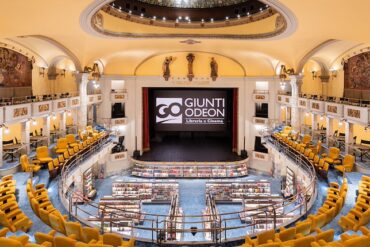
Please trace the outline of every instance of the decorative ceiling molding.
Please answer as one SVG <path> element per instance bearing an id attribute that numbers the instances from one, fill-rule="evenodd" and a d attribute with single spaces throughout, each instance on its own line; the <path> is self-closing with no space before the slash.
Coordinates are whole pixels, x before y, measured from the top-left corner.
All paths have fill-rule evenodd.
<path id="1" fill-rule="evenodd" d="M 283 24 L 280 20 L 279 28 L 277 31 L 260 34 L 249 34 L 245 35 L 237 34 L 224 35 L 208 34 L 177 34 L 139 33 L 122 32 L 122 33 L 111 32 L 97 27 L 95 17 L 99 10 L 112 1 L 113 0 L 94 0 L 82 13 L 80 17 L 80 24 L 83 30 L 92 35 L 107 38 L 194 38 L 217 39 L 242 39 L 265 40 L 273 40 L 287 37 L 296 31 L 298 23 L 297 24 L 297 19 L 293 13 L 278 0 L 261 0 L 261 1 L 277 11 L 283 18 Z"/>
<path id="2" fill-rule="evenodd" d="M 309 60 L 319 51 L 328 46 L 337 42 L 339 42 L 339 40 L 334 39 L 330 39 L 321 43 L 312 49 L 307 53 L 302 58 L 298 64 L 298 65 L 295 71 L 298 73 L 302 73 L 304 66 L 307 62 Z"/>

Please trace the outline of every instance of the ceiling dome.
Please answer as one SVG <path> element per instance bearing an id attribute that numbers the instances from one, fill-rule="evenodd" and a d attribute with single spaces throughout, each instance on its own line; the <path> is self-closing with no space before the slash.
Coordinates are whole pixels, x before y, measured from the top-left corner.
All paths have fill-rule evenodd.
<path id="1" fill-rule="evenodd" d="M 226 6 L 235 5 L 247 2 L 251 2 L 253 1 L 239 0 L 206 0 L 208 1 L 200 0 L 137 0 L 140 2 L 156 5 L 168 7 L 181 8 L 207 8 L 222 7 Z"/>
<path id="2" fill-rule="evenodd" d="M 271 16 L 276 12 L 267 5 L 257 0 L 193 0 L 114 0 L 103 9 L 108 13 L 112 15 L 129 21 L 145 23 L 145 20 L 152 20 L 148 23 L 151 25 L 180 28 L 203 28 L 207 25 L 207 28 L 237 25 L 257 21 Z"/>

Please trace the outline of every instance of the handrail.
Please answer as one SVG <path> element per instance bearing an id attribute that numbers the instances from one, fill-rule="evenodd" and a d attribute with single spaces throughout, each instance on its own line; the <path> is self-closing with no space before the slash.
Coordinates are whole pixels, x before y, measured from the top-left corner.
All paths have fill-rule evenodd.
<path id="1" fill-rule="evenodd" d="M 69 174 L 89 156 L 96 153 L 104 147 L 104 142 L 93 147 L 85 154 L 81 157 L 78 157 L 67 166 L 63 167 L 59 183 L 59 194 L 65 207 L 68 209 L 70 217 L 83 223 L 90 226 L 100 226 L 102 232 L 105 232 L 104 225 L 111 226 L 108 231 L 112 231 L 113 226 L 129 228 L 132 236 L 137 231 L 144 231 L 151 232 L 151 238 L 139 237 L 135 236 L 139 240 L 149 242 L 162 241 L 160 233 L 167 237 L 167 233 L 190 233 L 194 231 L 189 228 L 163 228 L 161 224 L 167 224 L 171 220 L 180 218 L 182 226 L 187 225 L 211 222 L 216 222 L 213 220 L 205 220 L 204 217 L 212 217 L 215 215 L 172 215 L 169 221 L 168 214 L 160 214 L 140 212 L 129 210 L 118 209 L 114 212 L 105 212 L 111 206 L 106 206 L 101 210 L 102 214 L 98 214 L 99 210 L 99 204 L 91 201 L 81 195 L 77 195 L 70 191 L 66 194 L 65 181 Z M 236 212 L 226 212 L 218 214 L 219 220 L 216 224 L 212 224 L 211 228 L 198 228 L 195 232 L 202 233 L 217 233 L 220 237 L 209 241 L 205 240 L 199 241 L 206 243 L 214 243 L 218 241 L 224 242 L 238 240 L 244 238 L 244 236 L 229 238 L 227 233 L 236 229 L 252 229 L 252 235 L 256 234 L 254 228 L 259 225 L 258 219 L 266 222 L 261 224 L 271 224 L 267 222 L 272 222 L 275 227 L 289 224 L 297 220 L 309 210 L 313 203 L 317 193 L 316 186 L 316 175 L 313 167 L 305 161 L 302 157 L 298 156 L 293 158 L 296 164 L 307 174 L 310 179 L 309 183 L 300 193 L 295 195 L 291 198 L 280 203 L 271 204 L 259 207 L 257 212 L 251 212 L 257 209 L 243 209 Z M 231 226 L 229 221 L 240 219 L 241 212 L 254 219 L 249 223 Z M 143 219 L 147 224 L 141 225 L 131 224 L 127 225 L 122 223 L 123 220 L 129 221 L 128 216 L 132 219 Z M 268 140 L 290 158 L 289 149 L 271 139 Z M 72 195 L 76 197 L 85 205 L 89 205 L 91 210 L 87 211 L 84 207 L 78 204 L 73 206 Z M 187 242 L 172 240 L 162 240 L 168 243 L 179 244 L 183 244 Z M 82 217 L 77 212 L 82 212 L 88 217 Z M 282 212 L 282 215 L 277 215 L 276 212 Z M 303 202 L 299 200 L 303 197 Z M 93 211 L 97 212 L 94 215 Z"/>
<path id="2" fill-rule="evenodd" d="M 310 99 L 312 100 L 323 101 L 331 103 L 343 104 L 348 105 L 366 107 L 370 107 L 370 99 L 365 99 L 353 98 L 343 97 L 329 96 L 323 95 L 317 94 L 319 95 L 305 94 L 299 94 L 299 98 Z"/>
<path id="3" fill-rule="evenodd" d="M 28 103 L 41 102 L 59 99 L 63 99 L 68 98 L 75 97 L 79 96 L 79 92 L 67 92 L 63 93 L 53 94 L 35 95 L 31 95 L 14 97 L 2 98 L 0 100 L 0 105 L 6 106 L 22 104 Z"/>

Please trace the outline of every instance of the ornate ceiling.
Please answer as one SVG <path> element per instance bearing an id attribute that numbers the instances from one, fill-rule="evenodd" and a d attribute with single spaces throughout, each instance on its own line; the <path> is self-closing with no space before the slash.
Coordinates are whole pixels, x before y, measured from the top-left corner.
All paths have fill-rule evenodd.
<path id="1" fill-rule="evenodd" d="M 205 0 L 154 0 L 137 0 L 140 2 L 156 5 L 168 7 L 181 8 L 210 8 L 227 6 L 239 4 L 245 2 L 254 2 L 251 0 Z"/>

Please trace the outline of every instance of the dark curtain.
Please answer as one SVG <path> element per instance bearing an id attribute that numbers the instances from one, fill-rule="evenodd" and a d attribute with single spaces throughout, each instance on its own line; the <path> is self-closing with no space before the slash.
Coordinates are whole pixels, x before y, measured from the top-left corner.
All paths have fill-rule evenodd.
<path id="1" fill-rule="evenodd" d="M 147 151 L 150 150 L 150 140 L 149 121 L 149 92 L 148 88 L 143 88 L 143 130 L 143 151 Z"/>
<path id="2" fill-rule="evenodd" d="M 235 88 L 233 90 L 233 113 L 232 120 L 233 118 L 232 125 L 232 148 L 233 152 L 237 152 L 238 144 L 238 90 L 239 89 Z"/>

